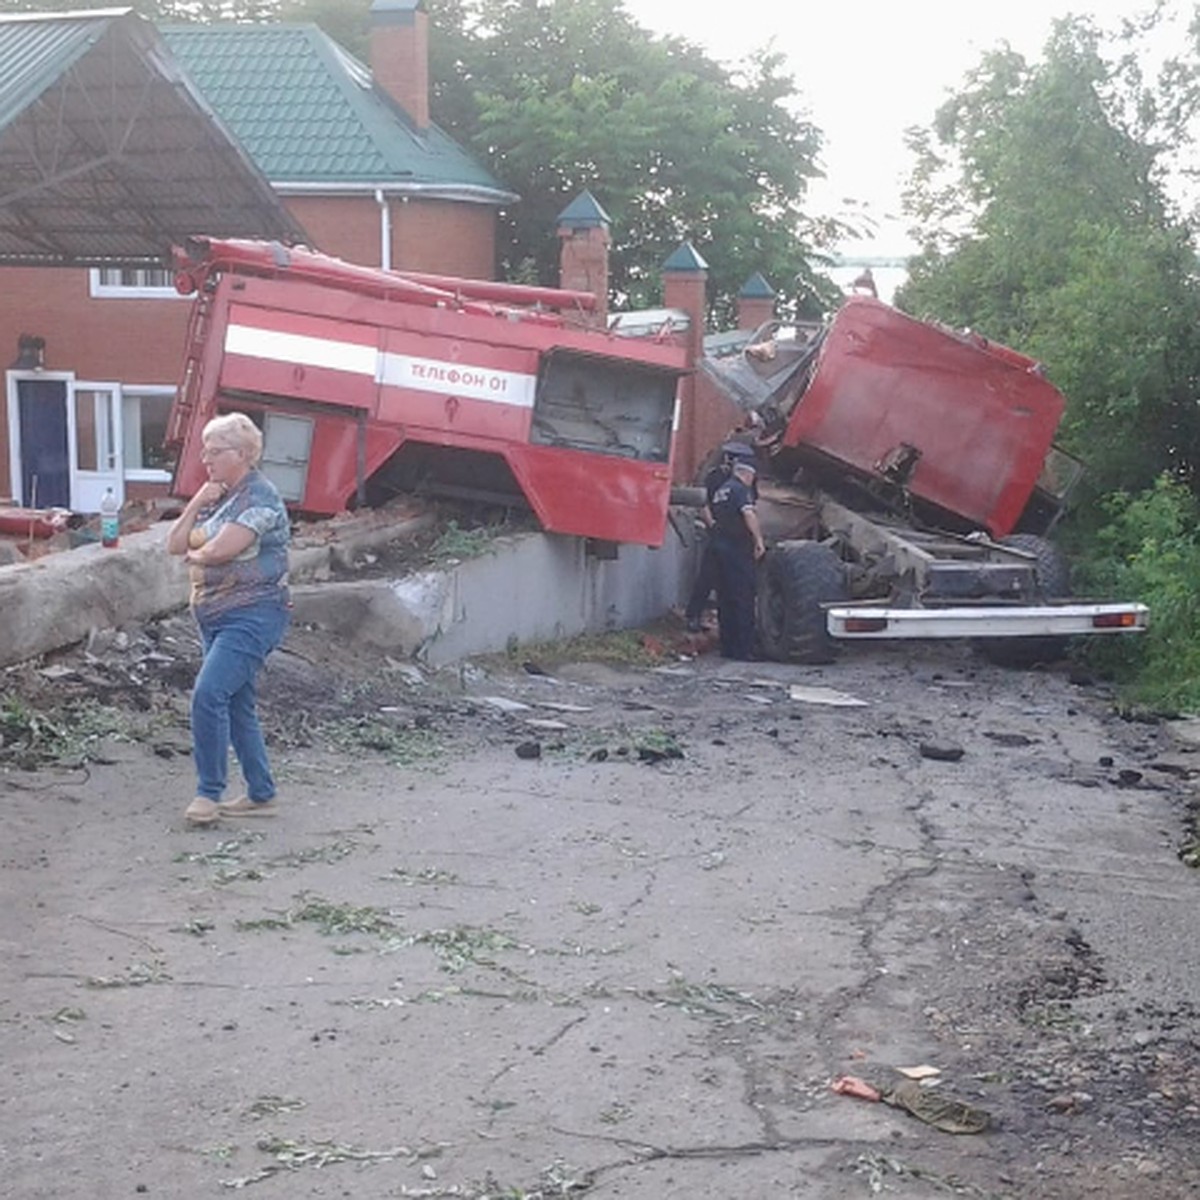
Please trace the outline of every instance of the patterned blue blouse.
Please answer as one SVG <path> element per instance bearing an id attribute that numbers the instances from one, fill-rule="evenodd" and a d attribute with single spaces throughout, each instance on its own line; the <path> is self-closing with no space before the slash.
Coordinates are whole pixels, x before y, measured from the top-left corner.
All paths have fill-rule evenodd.
<path id="1" fill-rule="evenodd" d="M 224 564 L 192 567 L 191 607 L 199 620 L 211 619 L 236 608 L 273 602 L 283 605 L 288 603 L 287 577 L 290 524 L 286 508 L 275 486 L 258 469 L 252 469 L 213 508 L 202 510 L 189 539 L 190 547 L 194 549 L 206 544 L 226 525 L 233 523 L 249 528 L 257 537 L 238 558 Z"/>

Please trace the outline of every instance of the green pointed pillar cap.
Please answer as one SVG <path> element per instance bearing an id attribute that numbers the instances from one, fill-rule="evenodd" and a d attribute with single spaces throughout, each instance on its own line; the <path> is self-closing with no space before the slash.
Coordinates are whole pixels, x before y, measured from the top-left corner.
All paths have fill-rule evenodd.
<path id="1" fill-rule="evenodd" d="M 693 246 L 690 241 L 685 241 L 674 251 L 664 263 L 662 269 L 666 271 L 681 272 L 698 272 L 707 271 L 708 265 L 706 261 Z"/>
<path id="2" fill-rule="evenodd" d="M 611 225 L 611 218 L 586 188 L 559 214 L 557 221 L 559 226 L 566 226 L 573 229 L 591 228 Z"/>
<path id="3" fill-rule="evenodd" d="M 738 294 L 741 299 L 774 299 L 777 294 L 760 272 L 754 272 L 744 283 Z"/>

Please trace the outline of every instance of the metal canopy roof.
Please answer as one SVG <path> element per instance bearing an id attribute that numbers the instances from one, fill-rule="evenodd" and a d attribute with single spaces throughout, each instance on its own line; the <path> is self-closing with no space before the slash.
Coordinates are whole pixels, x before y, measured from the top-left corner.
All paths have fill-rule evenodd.
<path id="1" fill-rule="evenodd" d="M 177 64 L 154 27 L 126 8 L 54 15 L 0 17 L 0 265 L 81 266 L 164 265 L 171 245 L 192 234 L 270 238 L 292 242 L 305 240 L 304 231 L 284 207 L 268 182 Z"/>

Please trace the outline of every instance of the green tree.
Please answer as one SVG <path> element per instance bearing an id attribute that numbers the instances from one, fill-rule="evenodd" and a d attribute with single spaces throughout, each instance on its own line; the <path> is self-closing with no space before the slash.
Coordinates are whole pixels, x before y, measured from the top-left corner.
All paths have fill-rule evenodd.
<path id="1" fill-rule="evenodd" d="M 501 250 L 501 272 L 555 282 L 558 250 L 553 236 L 557 215 L 584 187 L 591 190 L 613 220 L 612 282 L 615 291 L 639 305 L 657 300 L 659 266 L 683 239 L 690 239 L 710 265 L 710 294 L 726 305 L 751 271 L 760 270 L 779 287 L 789 288 L 827 232 L 805 219 L 803 202 L 821 144 L 818 129 L 794 113 L 795 87 L 777 55 L 760 52 L 734 73 L 683 40 L 651 36 L 612 0 L 430 0 L 434 117 L 522 197 L 506 217 Z"/>
<path id="2" fill-rule="evenodd" d="M 920 164 L 907 197 L 924 244 L 897 302 L 910 311 L 978 329 L 1039 358 L 1069 401 L 1062 439 L 1089 462 L 1092 493 L 1146 488 L 1165 469 L 1195 485 L 1200 467 L 1200 304 L 1193 237 L 1164 198 L 1165 147 L 1188 113 L 1185 70 L 1172 63 L 1167 93 L 1145 87 L 1132 53 L 1106 57 L 1098 30 L 1083 20 L 1059 22 L 1040 62 L 1032 65 L 1008 49 L 985 56 L 962 90 L 939 110 L 933 129 L 913 136 Z"/>

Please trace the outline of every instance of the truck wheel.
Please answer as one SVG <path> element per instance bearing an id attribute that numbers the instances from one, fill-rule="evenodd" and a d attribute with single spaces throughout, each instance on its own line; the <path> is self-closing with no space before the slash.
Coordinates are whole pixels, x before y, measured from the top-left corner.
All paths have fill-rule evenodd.
<path id="1" fill-rule="evenodd" d="M 810 541 L 783 542 L 769 551 L 762 567 L 757 609 L 757 621 L 760 640 L 764 654 L 771 659 L 808 664 L 828 663 L 836 656 L 837 644 L 828 633 L 823 603 L 846 600 L 847 592 L 844 564 L 829 547 Z"/>
<path id="2" fill-rule="evenodd" d="M 1070 570 L 1067 560 L 1058 547 L 1043 537 L 1030 534 L 1013 534 L 1002 539 L 1000 544 L 1018 549 L 1036 557 L 1035 576 L 1039 602 L 1069 597 L 1071 593 Z M 976 647 L 983 656 L 996 665 L 1015 667 L 1027 667 L 1046 662 L 1054 662 L 1066 656 L 1070 640 L 1063 636 L 1040 636 L 1042 637 L 981 639 Z"/>

